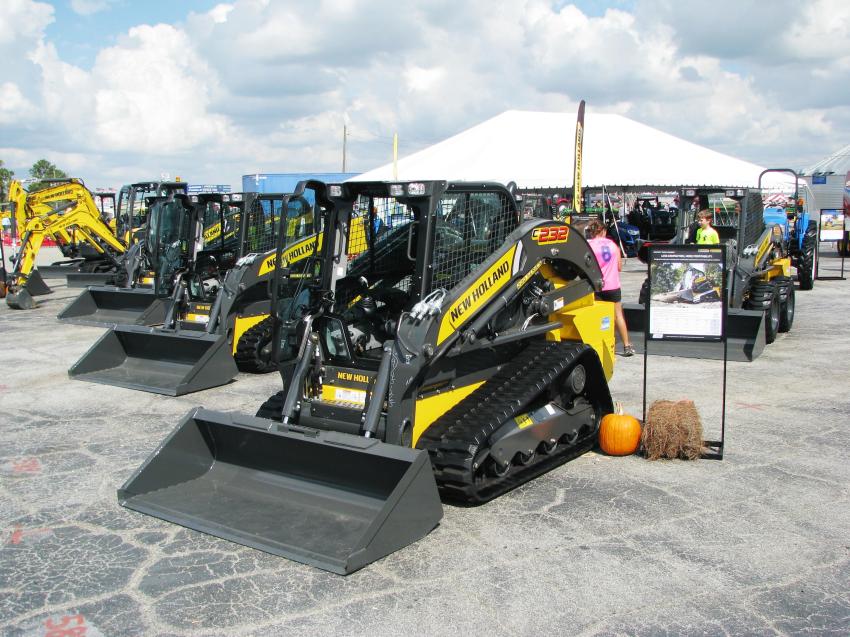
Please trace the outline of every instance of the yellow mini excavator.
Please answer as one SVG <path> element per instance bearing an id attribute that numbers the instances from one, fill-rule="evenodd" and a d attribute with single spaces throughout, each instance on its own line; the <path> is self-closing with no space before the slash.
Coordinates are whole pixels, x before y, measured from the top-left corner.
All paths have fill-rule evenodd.
<path id="1" fill-rule="evenodd" d="M 64 180 L 29 196 L 17 182 L 13 182 L 10 188 L 10 200 L 13 205 L 16 222 L 21 238 L 21 247 L 8 283 L 7 305 L 16 309 L 31 309 L 35 307 L 34 295 L 50 292 L 35 269 L 35 260 L 46 237 L 55 237 L 69 246 L 76 241 L 70 237 L 72 232 L 77 240 L 81 239 L 105 256 L 114 260 L 116 256 L 124 253 L 127 246 L 117 239 L 101 216 L 91 194 L 79 179 Z"/>
<path id="2" fill-rule="evenodd" d="M 602 285 L 601 271 L 586 240 L 568 224 L 539 218 L 522 221 L 512 192 L 499 184 L 431 182 L 300 184 L 297 192 L 315 201 L 326 221 L 321 248 L 301 264 L 279 267 L 272 286 L 273 355 L 280 368 L 284 389 L 264 403 L 255 417 L 193 409 L 118 492 L 120 504 L 178 524 L 345 575 L 426 535 L 443 516 L 440 498 L 472 504 L 483 503 L 583 453 L 595 443 L 601 418 L 613 409 L 607 382 L 614 367 L 613 305 L 593 298 Z M 278 262 L 284 264 L 282 243 L 278 243 Z"/>

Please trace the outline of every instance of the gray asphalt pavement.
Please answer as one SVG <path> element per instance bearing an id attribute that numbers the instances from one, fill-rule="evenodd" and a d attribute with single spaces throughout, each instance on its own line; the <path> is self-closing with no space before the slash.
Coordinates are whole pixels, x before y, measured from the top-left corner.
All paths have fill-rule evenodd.
<path id="1" fill-rule="evenodd" d="M 796 324 L 753 363 L 728 363 L 726 458 L 722 461 L 648 461 L 638 456 L 615 458 L 591 452 L 481 508 L 446 507 L 443 523 L 424 539 L 346 578 L 197 533 L 118 507 L 115 491 L 192 406 L 249 413 L 280 386 L 277 375 L 241 375 L 229 385 L 178 399 L 69 380 L 66 371 L 103 332 L 99 328 L 58 324 L 54 317 L 77 292 L 52 279 L 55 290 L 33 312 L 13 311 L 0 301 L 0 634 L 14 636 L 102 635 L 225 636 L 270 635 L 821 635 L 850 633 L 850 380 L 850 281 L 818 281 L 813 292 L 798 292 Z M 708 437 L 719 435 L 722 363 L 653 356 L 647 364 L 648 399 L 696 399 Z M 611 391 L 630 413 L 641 415 L 644 358 L 618 358 Z M 634 261 L 624 275 L 625 299 L 636 300 L 644 266 Z M 839 260 L 827 251 L 821 261 L 822 274 L 836 274 Z"/>

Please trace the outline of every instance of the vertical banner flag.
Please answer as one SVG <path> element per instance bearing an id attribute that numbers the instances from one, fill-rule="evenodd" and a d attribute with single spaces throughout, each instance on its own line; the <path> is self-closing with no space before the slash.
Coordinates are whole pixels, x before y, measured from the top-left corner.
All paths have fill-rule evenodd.
<path id="1" fill-rule="evenodd" d="M 582 171 L 582 154 L 585 105 L 585 101 L 581 100 L 578 111 L 576 127 L 574 157 L 574 181 L 573 204 L 573 209 L 576 214 L 580 214 L 582 210 L 582 181 L 581 177 Z"/>

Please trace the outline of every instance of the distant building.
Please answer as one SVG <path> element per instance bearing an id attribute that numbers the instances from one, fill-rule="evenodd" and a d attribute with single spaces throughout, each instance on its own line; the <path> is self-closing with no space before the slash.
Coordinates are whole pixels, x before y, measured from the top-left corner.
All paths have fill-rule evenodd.
<path id="1" fill-rule="evenodd" d="M 330 183 L 340 183 L 360 174 L 358 173 L 259 173 L 250 175 L 242 175 L 242 192 L 274 193 L 287 193 L 292 192 L 300 181 L 312 179 Z"/>
<path id="2" fill-rule="evenodd" d="M 805 180 L 810 186 L 815 196 L 818 209 L 842 209 L 844 205 L 844 199 L 845 187 L 850 169 L 850 144 L 807 168 L 802 172 Z"/>

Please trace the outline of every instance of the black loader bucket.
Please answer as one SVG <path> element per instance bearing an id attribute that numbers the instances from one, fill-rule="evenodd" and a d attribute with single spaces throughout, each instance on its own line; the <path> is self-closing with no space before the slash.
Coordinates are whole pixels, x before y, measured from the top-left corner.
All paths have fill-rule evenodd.
<path id="1" fill-rule="evenodd" d="M 109 286 L 93 286 L 84 290 L 56 316 L 60 321 L 69 323 L 106 326 L 119 325 L 159 325 L 163 323 L 171 300 L 167 298 L 157 298 L 152 289 L 120 288 Z"/>
<path id="2" fill-rule="evenodd" d="M 70 288 L 84 288 L 90 286 L 104 286 L 113 284 L 119 274 L 115 272 L 69 272 L 66 276 L 67 286 Z"/>
<path id="3" fill-rule="evenodd" d="M 764 319 L 764 311 L 759 311 L 728 308 L 727 313 L 727 357 L 729 361 L 751 362 L 761 355 L 766 345 Z M 659 355 L 692 358 L 723 359 L 723 345 L 715 342 L 691 342 L 687 341 L 675 342 L 658 340 L 649 344 L 649 355 Z M 643 305 L 634 303 L 622 303 L 631 342 L 638 353 L 643 353 L 646 313 Z"/>
<path id="4" fill-rule="evenodd" d="M 202 532 L 343 575 L 348 574 L 425 536 L 437 525 L 443 514 L 428 453 L 349 434 L 291 427 L 277 432 L 278 423 L 258 418 L 198 409 L 192 410 L 117 493 L 120 505 Z"/>
<path id="5" fill-rule="evenodd" d="M 9 291 L 6 296 L 6 303 L 11 308 L 25 310 L 34 309 L 37 305 L 33 297 L 53 293 L 44 281 L 37 269 L 31 271 L 24 286 L 17 288 L 15 292 Z"/>
<path id="6" fill-rule="evenodd" d="M 81 258 L 76 258 L 65 261 L 55 262 L 48 266 L 37 266 L 37 271 L 45 278 L 63 278 L 72 273 L 76 273 L 80 272 L 80 268 L 85 264 L 85 259 Z"/>
<path id="7" fill-rule="evenodd" d="M 185 330 L 179 331 L 128 325 L 117 325 L 106 332 L 69 370 L 69 376 L 74 379 L 122 387 L 172 396 L 182 395 L 228 383 L 237 375 L 238 370 L 225 337 L 200 331 Z"/>

